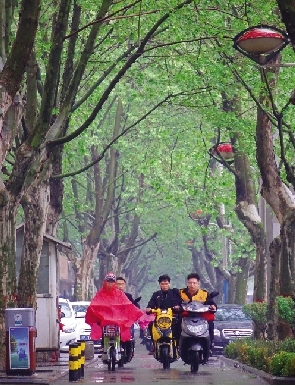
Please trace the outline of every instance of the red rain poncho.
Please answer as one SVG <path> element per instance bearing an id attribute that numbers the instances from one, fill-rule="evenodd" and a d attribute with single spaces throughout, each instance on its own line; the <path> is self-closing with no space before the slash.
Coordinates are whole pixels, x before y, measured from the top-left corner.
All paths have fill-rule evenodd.
<path id="1" fill-rule="evenodd" d="M 103 327 L 109 324 L 115 324 L 119 326 L 121 330 L 121 340 L 124 342 L 131 339 L 130 328 L 136 320 L 140 318 L 143 313 L 144 312 L 139 309 L 127 298 L 125 294 L 115 286 L 108 288 L 106 283 L 104 280 L 103 287 L 95 295 L 87 309 L 85 317 L 85 322 L 91 325 L 99 323 L 98 329 L 95 326 L 95 339 L 100 339 L 102 336 L 102 327 Z M 94 337 L 90 336 L 93 340 Z"/>

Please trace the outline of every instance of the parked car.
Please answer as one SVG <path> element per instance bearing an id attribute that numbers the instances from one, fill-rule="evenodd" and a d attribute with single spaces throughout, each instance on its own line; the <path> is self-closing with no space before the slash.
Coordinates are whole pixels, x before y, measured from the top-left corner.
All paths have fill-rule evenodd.
<path id="1" fill-rule="evenodd" d="M 215 315 L 214 328 L 214 342 L 213 353 L 222 353 L 225 346 L 229 344 L 233 340 L 246 337 L 251 337 L 253 334 L 253 330 L 252 319 L 245 315 L 242 310 L 242 305 L 230 304 L 219 304 Z"/>
<path id="2" fill-rule="evenodd" d="M 68 299 L 59 298 L 59 304 L 61 311 L 61 323 L 63 326 L 60 332 L 60 351 L 65 352 L 69 350 L 69 344 L 76 342 L 78 338 L 78 324 L 75 315 L 74 311 Z"/>
<path id="3" fill-rule="evenodd" d="M 85 316 L 88 306 L 90 305 L 90 301 L 73 301 L 75 302 L 70 302 L 73 309 L 75 313 L 75 317 L 79 319 L 82 318 L 86 319 L 85 318 Z"/>
<path id="4" fill-rule="evenodd" d="M 72 307 L 75 313 L 75 316 L 78 323 L 78 339 L 83 340 L 90 340 L 91 327 L 89 324 L 85 323 L 85 316 L 87 309 L 90 304 L 90 301 L 74 301 L 76 302 L 71 302 Z M 99 340 L 93 340 L 94 346 L 94 350 L 95 352 L 99 352 L 101 348 L 101 339 Z"/>

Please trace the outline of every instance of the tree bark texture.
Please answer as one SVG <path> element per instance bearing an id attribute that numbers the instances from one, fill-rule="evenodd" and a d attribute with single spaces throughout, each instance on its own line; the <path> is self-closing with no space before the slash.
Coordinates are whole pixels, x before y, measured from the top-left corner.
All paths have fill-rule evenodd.
<path id="1" fill-rule="evenodd" d="M 88 289 L 93 280 L 93 266 L 94 262 L 97 258 L 98 251 L 99 247 L 99 241 L 96 245 L 89 240 L 88 236 L 83 245 L 83 258 L 79 262 L 77 269 L 77 294 L 78 300 L 83 299 L 89 299 L 88 295 L 90 294 Z"/>
<path id="2" fill-rule="evenodd" d="M 15 233 L 16 221 L 16 211 L 17 207 L 15 198 L 3 190 L 0 193 L 0 235 L 1 233 L 0 242 L 0 274 L 1 278 L 0 291 L 0 348 L 0 360 L 5 368 L 5 309 L 17 307 L 16 278 L 16 262 L 15 253 L 16 237 Z"/>
<path id="3" fill-rule="evenodd" d="M 253 301 L 261 301 L 265 300 L 266 292 L 266 237 L 263 225 L 259 214 L 254 185 L 248 158 L 245 154 L 239 152 L 235 154 L 236 186 L 236 206 L 235 211 L 240 221 L 242 222 L 249 232 L 256 247 L 256 255 L 254 281 L 254 286 Z"/>
<path id="4" fill-rule="evenodd" d="M 23 243 L 22 250 L 20 272 L 18 283 L 18 307 L 32 307 L 36 309 L 37 303 L 37 281 L 39 269 L 41 251 L 43 244 L 43 237 L 46 227 L 47 214 L 49 205 L 49 182 L 44 179 L 41 183 L 31 186 L 26 194 L 22 198 L 21 202 L 24 212 L 25 219 Z"/>
<path id="5" fill-rule="evenodd" d="M 239 265 L 241 271 L 236 274 L 236 284 L 235 299 L 234 303 L 236 304 L 240 304 L 242 305 L 246 303 L 247 287 L 247 283 L 249 275 L 249 270 L 250 264 L 251 262 L 250 257 L 241 257 L 240 259 L 239 257 L 238 267 Z"/>

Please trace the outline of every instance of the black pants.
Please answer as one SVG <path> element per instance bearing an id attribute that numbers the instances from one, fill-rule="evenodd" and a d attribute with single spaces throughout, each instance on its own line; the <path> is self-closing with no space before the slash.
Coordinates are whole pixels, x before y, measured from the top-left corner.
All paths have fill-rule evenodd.
<path id="1" fill-rule="evenodd" d="M 141 329 L 140 327 L 140 334 L 139 336 L 142 340 L 144 337 L 144 329 Z"/>
<path id="2" fill-rule="evenodd" d="M 214 321 L 212 320 L 210 321 L 208 321 L 209 328 L 210 344 L 210 349 L 212 349 L 212 346 L 214 338 Z"/>

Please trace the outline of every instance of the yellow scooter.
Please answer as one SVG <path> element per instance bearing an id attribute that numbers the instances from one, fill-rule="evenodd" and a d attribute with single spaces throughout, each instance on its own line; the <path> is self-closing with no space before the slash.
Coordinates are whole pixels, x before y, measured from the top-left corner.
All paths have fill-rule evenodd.
<path id="1" fill-rule="evenodd" d="M 154 354 L 155 359 L 163 364 L 163 369 L 170 369 L 170 363 L 175 361 L 179 359 L 179 357 L 176 339 L 172 336 L 172 325 L 174 317 L 173 313 L 171 308 L 165 309 L 157 308 L 150 311 L 155 315 L 155 319 L 152 325 L 152 337 L 155 349 Z"/>

